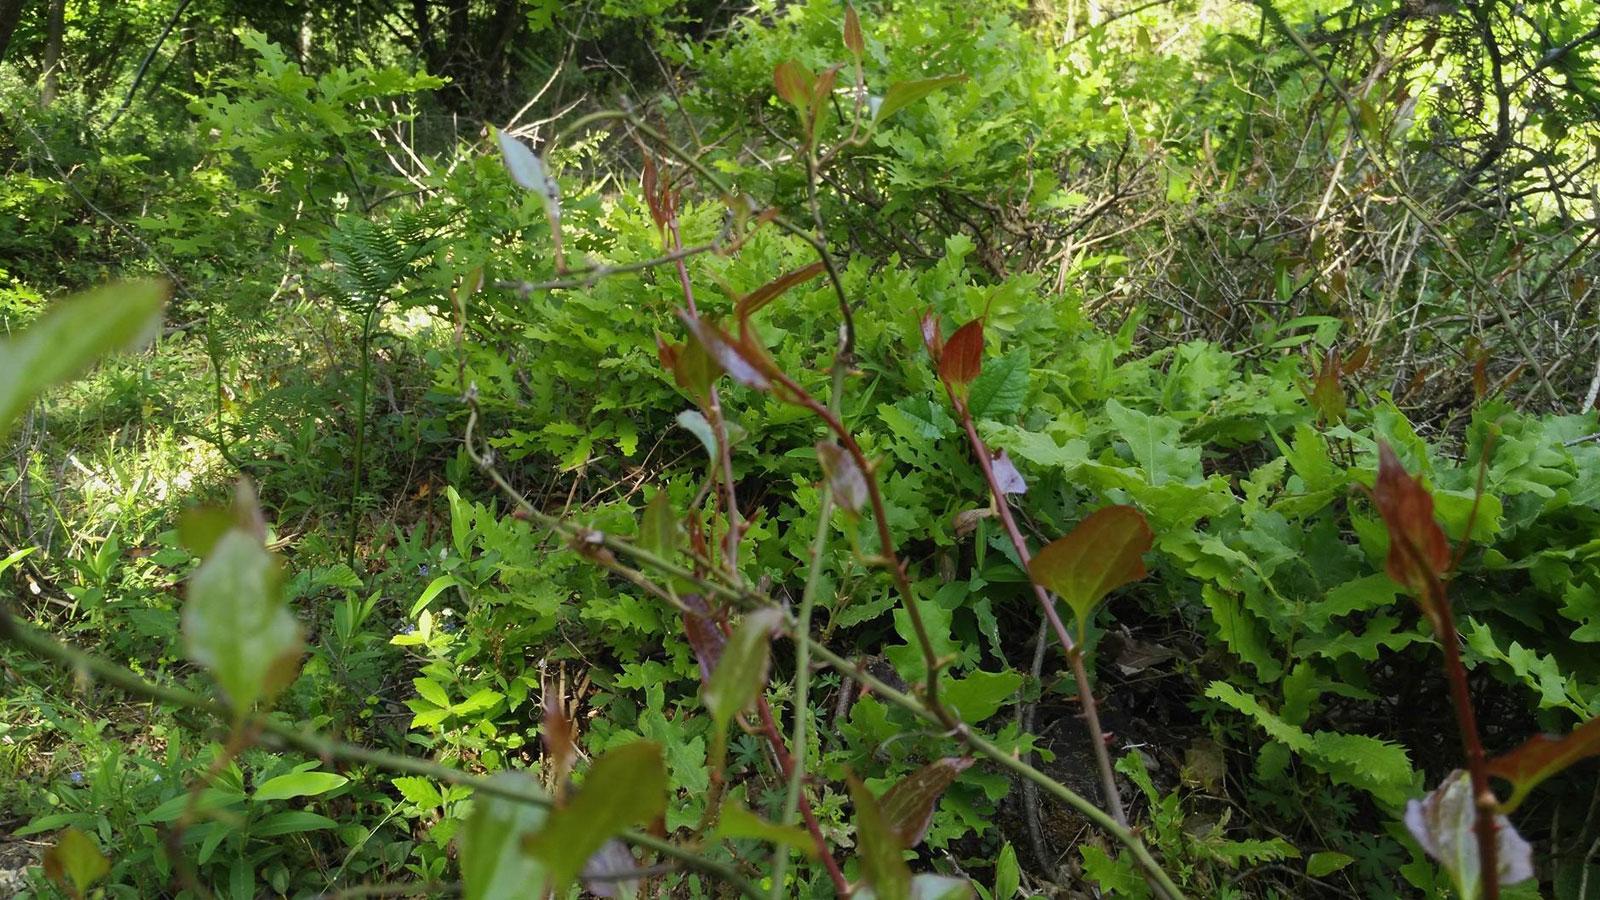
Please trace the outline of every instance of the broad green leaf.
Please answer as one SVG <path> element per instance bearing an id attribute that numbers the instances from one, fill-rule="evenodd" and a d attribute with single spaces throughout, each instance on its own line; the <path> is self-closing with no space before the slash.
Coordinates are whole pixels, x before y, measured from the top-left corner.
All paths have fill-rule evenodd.
<path id="1" fill-rule="evenodd" d="M 414 618 L 444 591 L 458 586 L 459 582 L 451 575 L 443 575 L 433 579 L 410 609 L 409 617 Z"/>
<path id="2" fill-rule="evenodd" d="M 904 847 L 885 819 L 878 800 L 859 780 L 852 775 L 849 779 L 849 790 L 855 809 L 857 855 L 863 880 L 872 888 L 876 900 L 912 900 L 912 875 L 903 858 Z"/>
<path id="3" fill-rule="evenodd" d="M 890 118 L 894 113 L 942 88 L 963 82 L 968 78 L 964 73 L 897 83 L 889 87 L 875 113 L 875 121 L 881 123 Z"/>
<path id="4" fill-rule="evenodd" d="M 1448 874 L 1463 900 L 1475 900 L 1482 895 L 1485 880 L 1475 828 L 1479 812 L 1468 773 L 1458 770 L 1451 773 L 1440 786 L 1421 800 L 1407 802 L 1404 818 L 1406 827 L 1422 847 Z M 1520 836 L 1505 816 L 1497 815 L 1496 877 L 1499 884 L 1508 885 L 1527 880 L 1534 875 L 1531 846 Z"/>
<path id="5" fill-rule="evenodd" d="M 1146 572 L 1142 557 L 1151 547 L 1153 535 L 1142 513 L 1130 506 L 1108 506 L 1087 517 L 1067 535 L 1042 548 L 1032 559 L 1028 569 L 1035 582 L 1054 592 L 1073 609 L 1077 616 L 1080 637 L 1093 610 L 1110 591 L 1144 577 Z"/>
<path id="6" fill-rule="evenodd" d="M 525 848 L 547 868 L 551 885 L 558 893 L 574 882 L 589 858 L 607 842 L 628 828 L 660 816 L 666 806 L 667 776 L 660 743 L 639 741 L 616 748 L 601 756 L 590 768 L 581 790 L 565 807 L 551 811 L 544 827 L 524 841 Z"/>
<path id="7" fill-rule="evenodd" d="M 1020 412 L 1028 392 L 1031 360 L 1028 348 L 1019 348 L 994 361 L 982 371 L 970 386 L 967 403 L 969 411 L 975 420 L 988 419 L 1000 420 L 1014 416 Z"/>
<path id="8" fill-rule="evenodd" d="M 546 824 L 549 814 L 545 807 L 491 795 L 480 791 L 473 798 L 473 809 L 457 836 L 463 897 L 467 900 L 518 900 L 529 897 L 543 897 L 549 883 L 545 866 L 523 850 L 523 840 Z M 494 776 L 495 781 L 506 787 L 538 792 L 538 785 L 528 774 L 503 772 Z"/>
<path id="9" fill-rule="evenodd" d="M 252 798 L 257 801 L 282 800 L 305 796 L 316 796 L 340 787 L 349 781 L 346 777 L 332 773 L 309 771 L 283 775 L 270 779 L 258 787 Z"/>
<path id="10" fill-rule="evenodd" d="M 921 842 L 931 823 L 940 797 L 961 773 L 971 766 L 973 761 L 970 757 L 946 757 L 928 764 L 909 774 L 894 784 L 879 801 L 880 810 L 886 824 L 905 849 L 912 849 Z"/>
<path id="11" fill-rule="evenodd" d="M 767 821 L 731 799 L 720 810 L 717 834 L 722 839 L 752 839 L 787 846 L 814 858 L 817 853 L 816 845 L 806 830 L 797 826 L 786 826 Z"/>
<path id="12" fill-rule="evenodd" d="M 1108 419 L 1126 444 L 1151 485 L 1158 487 L 1169 482 L 1198 483 L 1202 474 L 1200 449 L 1182 444 L 1182 425 L 1168 416 L 1153 415 L 1128 407 L 1113 399 L 1106 402 L 1105 409 Z"/>
<path id="13" fill-rule="evenodd" d="M 976 724 L 988 719 L 1009 701 L 1013 699 L 1022 683 L 1022 676 L 1015 671 L 991 672 L 976 670 L 948 683 L 941 692 L 941 699 L 955 711 L 964 722 Z"/>
<path id="14" fill-rule="evenodd" d="M 44 391 L 78 376 L 104 355 L 135 346 L 153 334 L 159 325 L 161 308 L 169 292 L 165 284 L 158 281 L 130 281 L 111 284 L 55 303 L 46 314 L 19 335 L 0 342 L 0 438 L 4 437 L 33 400 Z"/>
<path id="15" fill-rule="evenodd" d="M 242 528 L 234 528 L 221 537 L 189 581 L 188 598 L 182 613 L 182 628 L 189 657 L 212 673 L 238 716 L 246 715 L 259 701 L 269 701 L 295 678 L 301 647 L 300 627 L 281 599 L 281 578 L 277 560 L 265 548 L 259 538 Z"/>
<path id="16" fill-rule="evenodd" d="M 702 691 L 702 699 L 712 715 L 717 731 L 724 731 L 735 715 L 750 706 L 765 686 L 770 655 L 771 632 L 781 623 L 782 615 L 776 608 L 766 607 L 746 614 L 725 646 L 711 678 Z"/>
<path id="17" fill-rule="evenodd" d="M 415 678 L 413 682 L 414 687 L 422 698 L 436 706 L 449 709 L 452 705 L 447 693 L 443 687 L 430 679 L 424 678 Z"/>
<path id="18" fill-rule="evenodd" d="M 326 816 L 302 810 L 286 810 L 267 817 L 251 826 L 250 832 L 252 836 L 269 837 L 311 831 L 338 828 L 338 822 Z"/>
<path id="19" fill-rule="evenodd" d="M 1306 871 L 1307 875 L 1313 878 L 1323 878 L 1346 867 L 1355 861 L 1353 857 L 1341 852 L 1333 851 L 1320 851 L 1310 855 L 1307 860 Z"/>
<path id="20" fill-rule="evenodd" d="M 638 544 L 641 548 L 667 561 L 675 561 L 678 548 L 681 544 L 681 528 L 665 489 L 658 489 L 645 506 L 641 519 Z"/>
<path id="21" fill-rule="evenodd" d="M 1008 841 L 1003 847 L 996 862 L 993 895 L 994 900 L 1012 900 L 1020 888 L 1021 880 L 1020 864 L 1014 846 Z"/>
<path id="22" fill-rule="evenodd" d="M 94 839 L 76 828 L 66 828 L 57 838 L 56 843 L 45 851 L 43 858 L 43 867 L 47 877 L 66 888 L 74 897 L 85 897 L 89 888 L 108 874 L 110 870 L 110 862 L 101 851 Z"/>

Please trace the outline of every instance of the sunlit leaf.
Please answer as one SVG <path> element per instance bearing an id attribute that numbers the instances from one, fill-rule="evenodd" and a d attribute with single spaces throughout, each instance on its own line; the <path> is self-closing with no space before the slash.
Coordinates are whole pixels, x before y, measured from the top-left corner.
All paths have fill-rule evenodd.
<path id="1" fill-rule="evenodd" d="M 1347 854 L 1335 851 L 1320 851 L 1310 855 L 1307 859 L 1306 874 L 1313 878 L 1323 878 L 1346 867 L 1355 862 L 1354 858 Z"/>
<path id="2" fill-rule="evenodd" d="M 1012 900 L 1020 888 L 1021 880 L 1021 871 L 1015 847 L 1008 841 L 1003 847 L 996 862 L 994 887 L 992 893 L 994 900 Z"/>
<path id="3" fill-rule="evenodd" d="M 816 449 L 825 480 L 834 502 L 842 508 L 854 513 L 859 512 L 868 499 L 869 495 L 866 477 L 851 454 L 834 441 L 818 442 Z"/>
<path id="4" fill-rule="evenodd" d="M 115 351 L 133 348 L 154 335 L 160 323 L 161 309 L 169 293 L 166 284 L 156 281 L 128 281 L 113 284 L 54 303 L 40 319 L 14 338 L 0 341 L 0 439 L 41 392 L 78 376 L 100 358 Z"/>
<path id="5" fill-rule="evenodd" d="M 54 845 L 46 850 L 42 860 L 44 872 L 49 879 L 60 885 L 75 897 L 84 897 L 91 886 L 106 876 L 110 870 L 110 863 L 93 838 L 76 828 L 67 828 L 59 834 Z"/>
<path id="6" fill-rule="evenodd" d="M 982 319 L 976 319 L 960 327 L 947 341 L 939 358 L 939 375 L 946 383 L 958 388 L 963 388 L 972 382 L 981 373 L 984 342 Z"/>
<path id="7" fill-rule="evenodd" d="M 552 886 L 558 893 L 573 883 L 588 861 L 606 842 L 632 826 L 654 819 L 665 810 L 667 778 L 660 744 L 640 741 L 612 749 L 594 762 L 581 788 L 565 807 L 551 811 L 542 829 L 524 840 L 524 847 L 547 868 Z"/>
<path id="8" fill-rule="evenodd" d="M 911 887 L 911 900 L 970 900 L 976 896 L 971 881 L 965 878 L 931 873 L 924 873 L 913 876 Z"/>
<path id="9" fill-rule="evenodd" d="M 889 87 L 875 114 L 875 120 L 880 123 L 891 117 L 894 113 L 942 88 L 963 82 L 967 77 L 965 73 L 897 83 Z"/>
<path id="10" fill-rule="evenodd" d="M 556 215 L 560 214 L 560 200 L 559 187 L 550 176 L 541 158 L 532 151 L 523 141 L 503 131 L 496 130 L 495 134 L 505 167 L 512 178 L 518 185 L 540 197 L 549 212 Z"/>
<path id="11" fill-rule="evenodd" d="M 888 824 L 878 801 L 858 778 L 851 776 L 848 782 L 849 790 L 855 809 L 856 838 L 858 859 L 862 876 L 878 900 L 910 900 L 912 879 L 910 871 L 903 859 L 904 846 Z"/>
<path id="12" fill-rule="evenodd" d="M 187 600 L 182 611 L 182 628 L 189 657 L 212 673 L 238 716 L 243 716 L 260 701 L 269 701 L 295 678 L 301 646 L 300 627 L 280 597 L 281 575 L 276 558 L 265 549 L 259 536 L 237 527 L 224 534 L 189 580 Z"/>
<path id="13" fill-rule="evenodd" d="M 675 417 L 678 425 L 693 434 L 701 443 L 705 449 L 710 459 L 716 459 L 718 454 L 717 442 L 715 433 L 705 416 L 699 410 L 684 410 Z"/>
<path id="14" fill-rule="evenodd" d="M 906 849 L 911 849 L 921 842 L 931 824 L 940 797 L 961 773 L 972 765 L 973 759 L 965 757 L 946 757 L 924 766 L 904 777 L 889 789 L 879 800 L 879 807 L 886 825 Z"/>
<path id="15" fill-rule="evenodd" d="M 257 787 L 252 797 L 255 801 L 282 800 L 319 795 L 342 786 L 349 781 L 346 777 L 334 773 L 311 771 L 285 774 L 268 780 Z"/>
<path id="16" fill-rule="evenodd" d="M 1432 615 L 1430 588 L 1449 569 L 1450 555 L 1446 536 L 1435 519 L 1433 499 L 1416 478 L 1409 474 L 1386 442 L 1379 442 L 1380 466 L 1373 493 L 1374 500 L 1391 537 L 1386 569 L 1391 578 L 1413 591 Z"/>
<path id="17" fill-rule="evenodd" d="M 1422 799 L 1408 801 L 1404 817 L 1406 827 L 1426 852 L 1439 863 L 1449 876 L 1463 900 L 1475 900 L 1482 895 L 1483 883 L 1482 865 L 1475 828 L 1478 811 L 1469 774 L 1457 769 L 1439 787 Z M 1533 876 L 1531 847 L 1517 832 L 1504 815 L 1496 815 L 1497 837 L 1496 854 L 1499 884 L 1506 885 L 1521 882 Z"/>
<path id="18" fill-rule="evenodd" d="M 1505 754 L 1489 761 L 1488 773 L 1511 782 L 1513 794 L 1502 807 L 1505 812 L 1514 811 L 1533 787 L 1584 758 L 1600 754 L 1600 717 L 1587 722 L 1566 736 L 1537 735 Z"/>
<path id="19" fill-rule="evenodd" d="M 1088 618 L 1104 597 L 1114 589 L 1146 576 L 1142 556 L 1152 545 L 1153 536 L 1143 514 L 1132 506 L 1103 507 L 1085 519 L 1066 536 L 1048 544 L 1033 557 L 1029 567 L 1033 580 L 1060 596 L 1077 613 L 1080 635 Z"/>
<path id="20" fill-rule="evenodd" d="M 543 896 L 548 884 L 545 866 L 523 850 L 523 840 L 546 824 L 549 813 L 545 807 L 504 798 L 480 791 L 474 797 L 472 811 L 458 834 L 459 858 L 463 897 L 467 900 L 513 900 L 517 898 Z M 492 777 L 501 785 L 527 791 L 537 791 L 537 782 L 522 773 L 503 772 Z"/>

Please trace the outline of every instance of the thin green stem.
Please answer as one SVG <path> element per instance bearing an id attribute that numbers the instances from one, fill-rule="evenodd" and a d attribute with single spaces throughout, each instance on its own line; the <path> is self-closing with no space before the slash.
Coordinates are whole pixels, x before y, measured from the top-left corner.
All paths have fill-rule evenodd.
<path id="1" fill-rule="evenodd" d="M 366 763 L 388 771 L 425 776 L 444 783 L 469 787 L 478 792 L 543 807 L 551 806 L 554 801 L 535 786 L 520 786 L 478 776 L 429 761 L 346 743 L 263 715 L 251 721 L 251 727 L 258 728 L 265 743 L 284 749 L 292 749 L 320 759 Z M 167 705 L 199 712 L 223 722 L 234 722 L 233 712 L 223 704 L 184 689 L 152 682 L 125 668 L 71 646 L 42 631 L 15 618 L 4 606 L 0 606 L 0 640 L 8 641 L 39 658 L 53 661 L 82 676 L 100 681 L 127 693 Z M 750 898 L 762 898 L 766 896 L 731 866 L 706 858 L 695 851 L 645 833 L 628 830 L 621 835 L 625 841 L 675 860 L 688 869 L 722 880 Z"/>

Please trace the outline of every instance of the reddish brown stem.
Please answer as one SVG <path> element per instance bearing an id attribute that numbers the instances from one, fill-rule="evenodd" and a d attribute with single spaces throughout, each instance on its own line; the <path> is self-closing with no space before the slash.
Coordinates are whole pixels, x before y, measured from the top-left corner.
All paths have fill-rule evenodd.
<path id="1" fill-rule="evenodd" d="M 1485 753 L 1477 723 L 1466 671 L 1461 658 L 1459 638 L 1446 590 L 1439 579 L 1430 577 L 1428 588 L 1436 615 L 1434 623 L 1444 654 L 1446 673 L 1471 782 L 1476 812 L 1474 829 L 1479 849 L 1484 900 L 1499 900 L 1499 881 L 1496 798 L 1490 786 Z"/>
<path id="2" fill-rule="evenodd" d="M 849 885 L 832 853 L 828 843 L 803 791 L 800 795 L 798 808 L 832 882 L 839 896 L 848 896 Z M 769 705 L 764 697 L 759 697 L 757 707 L 764 734 L 776 756 L 785 779 L 792 778 L 795 764 L 779 731 Z M 798 716 L 805 711 L 797 711 Z"/>
<path id="3" fill-rule="evenodd" d="M 927 671 L 925 685 L 928 705 L 946 727 L 955 728 L 960 722 L 939 701 L 938 674 L 941 664 L 928 633 L 904 564 L 897 552 L 877 478 L 864 453 L 850 432 L 833 412 L 814 398 L 785 373 L 774 370 L 773 377 L 796 398 L 796 402 L 820 417 L 850 456 L 860 471 L 866 484 L 880 545 L 879 553 L 890 570 L 916 635 Z"/>
<path id="4" fill-rule="evenodd" d="M 1096 701 L 1089 683 L 1082 652 L 1067 632 L 1048 591 L 1030 578 L 1030 582 L 1042 611 L 1072 667 L 1081 706 L 1094 750 L 1106 804 L 1113 817 L 1119 825 L 1127 825 L 1103 729 L 1099 720 Z M 946 384 L 946 391 L 961 421 L 987 483 L 999 516 L 1016 553 L 1025 570 L 1031 561 L 1031 554 L 1016 522 L 994 470 L 989 449 L 977 432 L 970 411 Z"/>

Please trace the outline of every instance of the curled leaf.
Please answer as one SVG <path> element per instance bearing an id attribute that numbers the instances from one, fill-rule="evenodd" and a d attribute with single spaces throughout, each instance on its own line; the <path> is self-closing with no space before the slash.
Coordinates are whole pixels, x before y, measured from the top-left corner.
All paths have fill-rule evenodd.
<path id="1" fill-rule="evenodd" d="M 922 312 L 919 322 L 923 345 L 937 366 L 942 358 L 944 347 L 941 325 L 938 315 L 931 310 Z"/>
<path id="2" fill-rule="evenodd" d="M 982 318 L 968 322 L 956 331 L 945 345 L 939 357 L 939 376 L 948 384 L 956 388 L 964 388 L 981 373 L 984 343 Z"/>
<path id="3" fill-rule="evenodd" d="M 1432 591 L 1440 578 L 1449 568 L 1450 556 L 1446 537 L 1435 519 L 1433 499 L 1417 479 L 1408 473 L 1387 443 L 1379 442 L 1380 464 L 1373 497 L 1391 539 L 1385 570 L 1389 576 L 1413 592 L 1430 616 L 1438 615 Z"/>
<path id="4" fill-rule="evenodd" d="M 903 778 L 890 788 L 878 801 L 884 822 L 905 849 L 912 849 L 921 842 L 931 824 L 939 799 L 959 775 L 973 764 L 971 757 L 945 757 L 922 767 Z"/>
<path id="5" fill-rule="evenodd" d="M 827 441 L 816 444 L 816 449 L 825 480 L 835 503 L 851 513 L 858 513 L 868 499 L 868 489 L 866 477 L 851 454 L 834 441 Z"/>
<path id="6" fill-rule="evenodd" d="M 1076 612 L 1081 636 L 1088 617 L 1107 594 L 1118 587 L 1145 577 L 1147 573 L 1142 558 L 1152 545 L 1153 535 L 1142 513 L 1130 506 L 1120 505 L 1102 508 L 1086 518 L 1067 535 L 1045 546 L 1032 559 L 1028 569 L 1034 581 L 1060 596 Z"/>
<path id="7" fill-rule="evenodd" d="M 788 290 L 813 278 L 825 270 L 825 264 L 819 261 L 778 277 L 738 300 L 735 310 L 736 318 L 743 322 Z"/>
<path id="8" fill-rule="evenodd" d="M 774 71 L 774 81 L 776 92 L 781 99 L 793 106 L 804 114 L 813 91 L 815 79 L 811 72 L 801 63 L 792 59 L 778 63 Z"/>
<path id="9" fill-rule="evenodd" d="M 1000 490 L 1004 494 L 1025 494 L 1027 489 L 1025 480 L 1004 449 L 993 453 L 990 463 Z"/>
<path id="10" fill-rule="evenodd" d="M 711 359 L 736 382 L 760 390 L 770 390 L 773 384 L 761 367 L 766 363 L 762 356 L 715 325 L 681 309 L 678 314 L 688 327 L 693 338 Z"/>
<path id="11" fill-rule="evenodd" d="M 1404 816 L 1405 825 L 1427 854 L 1436 860 L 1450 877 L 1461 897 L 1474 900 L 1482 895 L 1482 865 L 1475 830 L 1478 808 L 1474 800 L 1470 775 L 1457 769 L 1439 787 L 1422 799 L 1409 801 Z M 1504 815 L 1496 815 L 1498 883 L 1502 885 L 1516 884 L 1533 876 L 1531 847 L 1517 832 Z"/>
<path id="12" fill-rule="evenodd" d="M 1513 795 L 1501 806 L 1502 810 L 1509 813 L 1519 805 L 1533 787 L 1586 757 L 1600 754 L 1600 717 L 1589 721 L 1566 736 L 1537 735 L 1506 754 L 1489 761 L 1487 773 L 1512 783 Z"/>
<path id="13" fill-rule="evenodd" d="M 860 60 L 864 53 L 864 40 L 859 18 L 853 4 L 846 4 L 843 29 L 843 40 L 846 47 L 856 59 Z"/>

